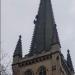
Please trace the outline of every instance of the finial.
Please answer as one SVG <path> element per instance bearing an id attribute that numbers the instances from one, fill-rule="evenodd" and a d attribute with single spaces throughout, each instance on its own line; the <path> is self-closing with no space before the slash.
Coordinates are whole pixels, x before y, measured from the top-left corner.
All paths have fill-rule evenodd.
<path id="1" fill-rule="evenodd" d="M 67 51 L 69 55 L 70 50 L 68 49 Z"/>
<path id="2" fill-rule="evenodd" d="M 22 38 L 20 34 L 19 37 L 20 40 Z"/>

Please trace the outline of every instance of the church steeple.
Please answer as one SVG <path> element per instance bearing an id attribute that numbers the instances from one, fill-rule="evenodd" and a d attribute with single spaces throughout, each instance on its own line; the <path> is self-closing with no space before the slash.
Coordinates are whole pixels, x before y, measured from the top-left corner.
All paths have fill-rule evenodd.
<path id="1" fill-rule="evenodd" d="M 67 50 L 67 64 L 71 71 L 72 72 L 74 73 L 74 70 L 71 58 L 70 53 L 70 52 L 71 51 Z"/>
<path id="2" fill-rule="evenodd" d="M 16 56 L 21 57 L 22 57 L 22 45 L 21 40 L 21 36 L 20 34 L 19 39 L 16 46 L 15 51 L 13 57 L 18 57 Z"/>
<path id="3" fill-rule="evenodd" d="M 35 27 L 33 36 L 31 46 L 30 53 L 31 55 L 41 53 L 43 50 L 46 51 L 50 50 L 51 46 L 51 45 L 55 44 L 59 44 L 60 46 L 60 44 L 57 31 L 55 22 L 52 8 L 51 1 L 52 0 L 41 0 L 39 9 L 38 14 L 36 17 L 36 19 L 34 21 Z"/>

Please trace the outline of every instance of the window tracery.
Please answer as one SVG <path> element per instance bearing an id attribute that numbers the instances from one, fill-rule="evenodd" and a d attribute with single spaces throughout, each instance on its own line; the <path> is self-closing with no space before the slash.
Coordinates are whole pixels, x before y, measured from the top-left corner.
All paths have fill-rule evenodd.
<path id="1" fill-rule="evenodd" d="M 46 75 L 46 68 L 43 66 L 41 66 L 39 70 L 39 75 Z"/>

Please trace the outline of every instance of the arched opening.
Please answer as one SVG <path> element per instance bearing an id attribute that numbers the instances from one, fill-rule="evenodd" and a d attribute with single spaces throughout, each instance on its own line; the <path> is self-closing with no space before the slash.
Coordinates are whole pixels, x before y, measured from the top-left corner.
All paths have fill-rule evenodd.
<path id="1" fill-rule="evenodd" d="M 39 70 L 39 75 L 46 75 L 46 68 L 43 66 L 41 66 Z"/>
<path id="2" fill-rule="evenodd" d="M 31 71 L 30 69 L 26 71 L 24 75 L 34 75 L 32 69 Z"/>

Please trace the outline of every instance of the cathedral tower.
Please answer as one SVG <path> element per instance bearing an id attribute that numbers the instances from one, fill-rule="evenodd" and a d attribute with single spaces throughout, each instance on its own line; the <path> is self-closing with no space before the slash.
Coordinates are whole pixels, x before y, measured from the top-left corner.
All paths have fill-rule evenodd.
<path id="1" fill-rule="evenodd" d="M 65 60 L 63 54 L 61 52 L 61 47 L 59 39 L 57 30 L 56 26 L 57 26 L 55 22 L 52 8 L 51 1 L 52 0 L 40 0 L 40 4 L 38 14 L 37 14 L 35 19 L 34 22 L 35 26 L 33 35 L 31 44 L 30 51 L 27 55 L 24 56 L 26 57 L 22 57 L 22 51 L 21 36 L 19 36 L 19 40 L 16 46 L 16 47 L 13 57 L 13 62 L 12 67 L 13 71 L 13 75 L 74 75 L 74 71 L 72 63 L 70 53 L 68 49 L 67 60 Z"/>

